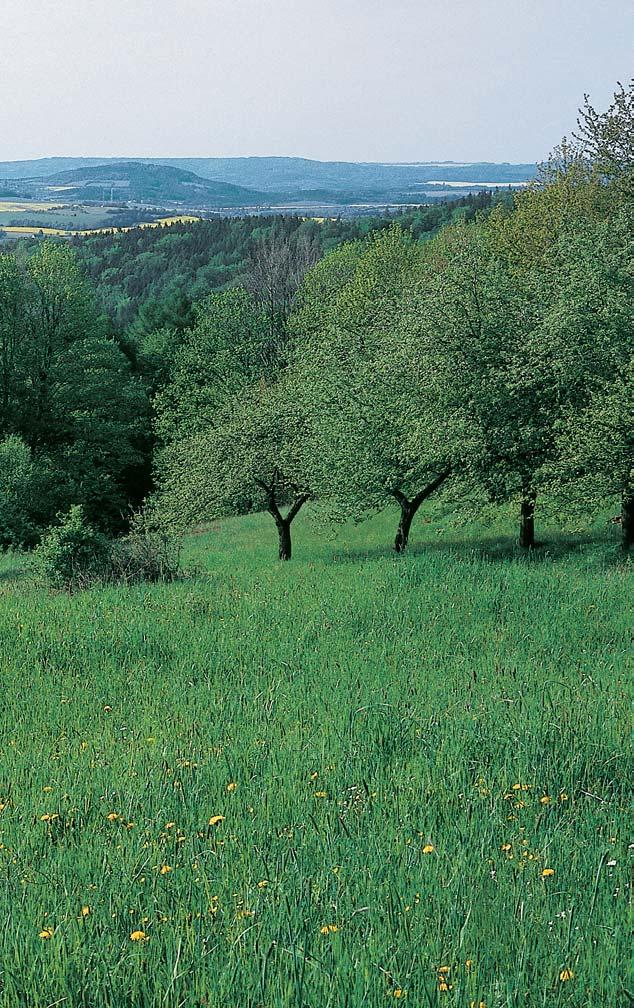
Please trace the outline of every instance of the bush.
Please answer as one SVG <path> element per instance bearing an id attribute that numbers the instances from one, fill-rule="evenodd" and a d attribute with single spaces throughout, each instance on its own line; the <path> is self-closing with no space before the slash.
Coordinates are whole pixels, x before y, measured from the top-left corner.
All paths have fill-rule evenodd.
<path id="1" fill-rule="evenodd" d="M 88 523 L 82 505 L 73 505 L 67 513 L 58 515 L 59 524 L 50 528 L 43 536 L 35 552 L 36 568 L 42 577 L 53 587 L 74 590 L 89 587 L 107 578 L 110 565 L 110 545 L 108 539 Z"/>
<path id="2" fill-rule="evenodd" d="M 131 583 L 143 581 L 156 582 L 172 582 L 182 575 L 181 560 L 182 536 L 173 530 L 155 509 L 145 508 L 133 515 L 128 535 L 112 543 L 110 559 L 113 580 L 122 583 Z"/>

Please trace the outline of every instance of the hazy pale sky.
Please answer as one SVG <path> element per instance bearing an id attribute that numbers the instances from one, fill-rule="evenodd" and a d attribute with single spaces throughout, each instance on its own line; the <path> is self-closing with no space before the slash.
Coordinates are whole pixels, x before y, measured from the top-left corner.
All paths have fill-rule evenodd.
<path id="1" fill-rule="evenodd" d="M 296 155 L 326 160 L 457 160 L 528 161 L 540 160 L 573 124 L 586 90 L 598 108 L 605 108 L 617 82 L 631 77 L 634 47 L 634 5 L 624 0 L 145 0 L 2 0 L 0 15 L 0 160 L 52 155 L 191 156 Z"/>

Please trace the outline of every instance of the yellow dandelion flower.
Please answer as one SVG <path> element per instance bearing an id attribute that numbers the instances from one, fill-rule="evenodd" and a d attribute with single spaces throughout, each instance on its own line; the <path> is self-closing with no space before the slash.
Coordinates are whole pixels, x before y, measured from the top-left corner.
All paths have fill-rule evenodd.
<path id="1" fill-rule="evenodd" d="M 544 878 L 550 877 L 554 876 L 555 872 L 555 870 L 551 868 L 544 868 L 542 872 L 541 873 L 541 877 Z"/>
<path id="2" fill-rule="evenodd" d="M 78 917 L 80 920 L 89 916 L 91 912 L 91 908 L 88 906 L 83 906 L 80 911 L 80 913 Z"/>
<path id="3" fill-rule="evenodd" d="M 117 820 L 121 817 L 118 813 L 114 812 L 111 812 L 106 815 L 107 820 L 112 822 Z"/>
<path id="4" fill-rule="evenodd" d="M 441 966 L 439 967 L 438 968 L 438 973 L 442 975 L 446 975 L 447 974 L 451 971 L 451 967 L 449 966 Z"/>
<path id="5" fill-rule="evenodd" d="M 339 930 L 339 926 L 336 924 L 328 924 L 320 927 L 320 933 L 326 935 L 330 933 L 334 933 Z"/>
<path id="6" fill-rule="evenodd" d="M 522 789 L 522 785 L 519 783 L 514 783 L 512 786 L 512 790 L 517 791 L 521 790 Z"/>
<path id="7" fill-rule="evenodd" d="M 137 942 L 143 941 L 147 939 L 147 935 L 144 931 L 140 930 L 134 930 L 130 935 L 130 940 Z"/>
<path id="8" fill-rule="evenodd" d="M 318 791 L 314 792 L 314 797 L 317 798 L 327 798 L 327 795 L 328 796 L 326 791 Z"/>
<path id="9" fill-rule="evenodd" d="M 268 880 L 262 880 L 257 883 L 258 888 L 261 889 L 265 889 L 268 885 Z"/>
<path id="10" fill-rule="evenodd" d="M 438 988 L 440 992 L 447 992 L 453 989 L 453 984 L 449 984 L 444 978 L 440 978 Z"/>
<path id="11" fill-rule="evenodd" d="M 233 781 L 229 783 L 228 782 L 226 790 L 229 792 L 234 792 L 237 788 L 237 783 Z"/>
<path id="12" fill-rule="evenodd" d="M 173 870 L 171 866 L 164 864 L 160 869 L 160 873 L 161 875 L 165 875 L 169 873 Z"/>
<path id="13" fill-rule="evenodd" d="M 572 980 L 574 977 L 574 971 L 569 968 L 564 968 L 559 975 L 559 980 L 563 983 Z"/>
<path id="14" fill-rule="evenodd" d="M 209 820 L 208 825 L 212 826 L 216 826 L 225 820 L 225 817 L 222 815 L 213 815 Z"/>
<path id="15" fill-rule="evenodd" d="M 166 823 L 164 828 L 167 829 L 173 829 L 175 826 L 175 822 L 169 822 L 167 823 Z"/>
<path id="16" fill-rule="evenodd" d="M 539 798 L 540 804 L 545 805 L 550 804 L 552 800 L 550 796 L 548 795 L 544 795 Z"/>
<path id="17" fill-rule="evenodd" d="M 399 999 L 404 998 L 408 992 L 400 987 L 396 987 L 392 993 L 394 998 Z"/>
<path id="18" fill-rule="evenodd" d="M 501 849 L 503 852 L 507 852 L 511 850 L 512 849 L 512 845 L 510 843 L 506 843 L 501 845 Z"/>
<path id="19" fill-rule="evenodd" d="M 48 926 L 39 931 L 39 937 L 43 940 L 51 939 L 54 934 L 54 927 Z"/>
<path id="20" fill-rule="evenodd" d="M 465 967 L 467 971 L 471 970 L 474 964 L 473 960 L 468 958 L 465 962 Z"/>
<path id="21" fill-rule="evenodd" d="M 42 789 L 44 793 L 49 793 L 53 791 L 53 787 L 51 786 L 44 786 Z"/>
<path id="22" fill-rule="evenodd" d="M 424 846 L 423 845 L 422 852 L 425 854 L 429 854 L 433 852 L 435 848 L 434 848 L 433 844 L 429 843 Z"/>
<path id="23" fill-rule="evenodd" d="M 481 1001 L 477 1002 L 473 1000 L 469 1002 L 469 1008 L 486 1008 L 486 1005 L 484 1001 Z"/>
<path id="24" fill-rule="evenodd" d="M 569 796 L 568 795 L 565 791 L 562 791 L 559 795 L 559 800 L 563 802 L 569 800 Z"/>

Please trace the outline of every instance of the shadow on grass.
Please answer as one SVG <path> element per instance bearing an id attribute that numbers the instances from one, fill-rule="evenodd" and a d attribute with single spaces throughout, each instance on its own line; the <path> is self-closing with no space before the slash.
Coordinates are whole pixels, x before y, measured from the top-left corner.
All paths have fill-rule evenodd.
<path id="1" fill-rule="evenodd" d="M 492 562 L 522 561 L 528 563 L 548 563 L 583 553 L 600 555 L 602 562 L 609 564 L 622 564 L 624 559 L 618 548 L 618 543 L 608 531 L 578 535 L 560 533 L 537 543 L 534 548 L 527 550 L 519 547 L 516 537 L 508 535 L 474 537 L 440 536 L 436 539 L 411 543 L 403 557 L 415 557 L 429 555 L 445 555 L 460 558 L 476 558 Z M 384 546 L 376 546 L 364 549 L 359 547 L 333 551 L 332 560 L 336 563 L 357 562 L 364 559 L 383 559 L 388 558 L 401 559 L 387 542 Z"/>

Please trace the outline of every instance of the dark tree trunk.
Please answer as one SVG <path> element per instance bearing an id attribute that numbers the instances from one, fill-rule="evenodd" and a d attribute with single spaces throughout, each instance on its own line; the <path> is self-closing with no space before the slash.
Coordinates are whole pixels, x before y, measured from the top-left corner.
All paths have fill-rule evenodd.
<path id="1" fill-rule="evenodd" d="M 309 499 L 310 495 L 308 492 L 302 493 L 298 492 L 286 516 L 282 516 L 277 501 L 277 494 L 281 479 L 281 474 L 275 469 L 271 483 L 258 479 L 254 480 L 265 492 L 267 496 L 267 509 L 274 519 L 278 531 L 279 541 L 279 560 L 284 561 L 290 560 L 292 555 L 291 524 L 303 506 Z"/>
<path id="2" fill-rule="evenodd" d="M 401 503 L 401 515 L 395 540 L 394 548 L 397 553 L 402 553 L 406 550 L 408 543 L 410 530 L 415 511 L 413 503 L 404 499 Z"/>
<path id="3" fill-rule="evenodd" d="M 402 554 L 407 548 L 412 521 L 422 503 L 438 489 L 448 478 L 451 470 L 447 469 L 410 500 L 399 490 L 394 490 L 393 494 L 401 506 L 401 515 L 395 540 L 394 548 L 397 553 Z"/>
<path id="4" fill-rule="evenodd" d="M 529 493 L 521 500 L 520 518 L 519 544 L 521 548 L 530 549 L 535 546 L 534 527 L 534 519 L 536 496 L 534 493 Z"/>
<path id="5" fill-rule="evenodd" d="M 634 544 L 634 492 L 627 490 L 622 499 L 621 516 L 622 548 L 627 554 Z"/>
<path id="6" fill-rule="evenodd" d="M 291 559 L 292 553 L 291 528 L 289 520 L 283 519 L 276 523 L 279 537 L 279 559 L 282 561 L 287 561 Z"/>

